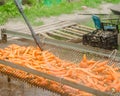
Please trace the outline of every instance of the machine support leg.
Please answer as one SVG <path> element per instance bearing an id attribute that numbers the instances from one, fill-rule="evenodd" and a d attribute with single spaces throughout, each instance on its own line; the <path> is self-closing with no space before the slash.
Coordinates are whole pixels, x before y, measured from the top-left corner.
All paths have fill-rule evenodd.
<path id="1" fill-rule="evenodd" d="M 1 29 L 1 41 L 4 43 L 8 42 L 7 41 L 7 37 L 6 30 L 5 29 Z"/>
<path id="2" fill-rule="evenodd" d="M 7 78 L 8 83 L 12 82 L 11 81 L 10 77 Z"/>

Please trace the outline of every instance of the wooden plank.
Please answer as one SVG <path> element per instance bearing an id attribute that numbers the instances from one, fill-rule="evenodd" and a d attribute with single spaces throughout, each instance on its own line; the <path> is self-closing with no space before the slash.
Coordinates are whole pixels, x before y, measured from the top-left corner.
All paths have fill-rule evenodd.
<path id="1" fill-rule="evenodd" d="M 75 27 L 71 26 L 72 27 L 75 29 L 82 31 L 80 32 L 84 34 L 85 34 L 89 32 L 92 32 L 96 29 L 92 30 L 86 29 L 81 27 L 81 28 L 78 26 L 73 26 Z"/>
<path id="2" fill-rule="evenodd" d="M 69 32 L 70 32 L 74 34 L 81 35 L 82 37 L 83 33 L 78 32 L 80 33 L 76 32 L 75 31 L 75 30 L 71 28 L 64 28 Z"/>
<path id="3" fill-rule="evenodd" d="M 53 35 L 59 37 L 68 39 L 72 39 L 72 38 L 64 36 L 64 35 L 59 34 L 52 32 L 46 33 L 49 35 Z"/>
<path id="4" fill-rule="evenodd" d="M 85 31 L 73 29 L 74 28 L 67 27 L 69 28 L 65 28 L 74 32 L 80 33 L 82 35 L 86 33 Z"/>
<path id="5" fill-rule="evenodd" d="M 59 23 L 55 23 L 52 25 L 53 24 L 47 25 L 45 28 L 45 24 L 43 28 L 43 26 L 38 27 L 36 31 L 36 27 L 34 30 L 38 33 L 41 32 L 46 32 L 57 29 L 62 28 L 66 26 L 70 26 L 76 23 L 68 22 L 64 22 L 66 21 Z"/>
<path id="6" fill-rule="evenodd" d="M 83 28 L 84 27 L 75 26 L 71 26 L 71 28 L 81 31 L 84 33 L 87 32 L 92 32 L 94 30 Z"/>
<path id="7" fill-rule="evenodd" d="M 61 21 L 53 23 L 43 25 L 38 27 L 35 27 L 34 30 L 37 30 L 39 31 L 51 28 L 51 27 L 55 27 L 57 25 L 66 23 L 63 21 L 59 22 Z M 38 29 L 39 29 L 40 30 L 38 30 Z"/>
<path id="8" fill-rule="evenodd" d="M 40 29 L 34 32 L 38 33 L 43 32 L 41 33 L 46 32 L 50 32 L 48 31 L 59 29 L 65 27 L 65 25 L 59 25 L 58 27 L 58 25 L 55 27 L 51 27 L 47 29 L 47 28 L 43 30 L 42 28 L 42 30 Z M 69 25 L 68 23 L 66 26 Z"/>
<path id="9" fill-rule="evenodd" d="M 86 29 L 93 30 L 95 29 L 87 26 L 86 26 L 78 24 L 76 25 L 78 26 Z"/>
<path id="10" fill-rule="evenodd" d="M 67 23 L 67 27 L 69 23 L 71 25 L 75 24 L 75 23 L 64 21 L 59 21 L 57 22 L 47 24 L 37 27 L 35 27 L 35 29 L 38 28 L 39 29 L 43 29 L 43 30 L 47 28 L 56 26 L 59 25 L 57 26 L 61 25 L 64 25 L 65 27 Z"/>
<path id="11" fill-rule="evenodd" d="M 77 43 L 81 43 L 82 42 L 82 38 L 75 38 L 73 39 L 67 40 L 68 42 Z"/>
<path id="12" fill-rule="evenodd" d="M 54 30 L 53 33 L 59 34 L 65 36 L 70 37 L 68 38 L 72 38 L 74 37 L 70 36 L 67 34 L 63 32 L 58 30 Z"/>
<path id="13" fill-rule="evenodd" d="M 46 32 L 57 29 L 67 26 L 70 26 L 76 23 L 64 21 L 57 21 L 59 22 L 55 22 L 53 23 L 47 24 L 37 27 L 33 27 L 33 31 L 34 30 L 36 34 Z M 27 33 L 30 32 L 26 24 L 20 25 L 22 24 L 18 25 L 12 25 L 14 26 L 8 25 L 7 25 L 2 28 L 6 28 L 8 30 L 12 31 L 12 30 L 17 32 L 21 32 L 19 33 L 23 32 Z"/>
<path id="14" fill-rule="evenodd" d="M 73 35 L 70 34 L 59 30 L 54 30 L 54 33 L 60 34 L 68 37 L 71 37 L 71 39 L 77 38 L 81 38 L 81 37 Z"/>
<path id="15" fill-rule="evenodd" d="M 60 21 L 53 23 L 44 25 L 37 27 L 33 27 L 33 29 L 35 32 L 37 34 L 46 38 L 55 39 L 58 39 L 56 38 L 53 37 L 58 37 L 59 40 L 60 37 L 60 40 L 74 40 L 81 41 L 82 39 L 83 34 L 85 34 L 87 29 L 88 32 L 89 28 L 91 31 L 92 29 L 85 26 L 70 22 L 64 21 Z M 22 33 L 31 34 L 31 33 L 27 27 L 26 24 L 24 27 L 20 26 L 19 26 L 16 28 L 10 29 L 13 30 L 18 30 L 15 32 Z M 86 29 L 82 31 L 81 30 L 81 29 Z"/>
<path id="16" fill-rule="evenodd" d="M 42 34 L 38 34 L 39 36 L 44 38 L 55 39 L 53 38 L 48 35 L 44 33 L 40 33 Z"/>
<path id="17" fill-rule="evenodd" d="M 68 33 L 72 35 L 74 35 L 82 37 L 83 36 L 70 30 L 65 29 L 61 29 L 59 30 L 67 33 Z"/>
<path id="18" fill-rule="evenodd" d="M 57 36 L 52 34 L 46 33 L 55 40 L 65 41 L 70 39 L 68 39 L 60 36 Z"/>

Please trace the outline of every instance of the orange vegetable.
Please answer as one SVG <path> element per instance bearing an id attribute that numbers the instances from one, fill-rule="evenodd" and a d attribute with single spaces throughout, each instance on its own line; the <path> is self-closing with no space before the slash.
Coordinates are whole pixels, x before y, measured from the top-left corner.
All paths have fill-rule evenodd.
<path id="1" fill-rule="evenodd" d="M 99 60 L 99 61 L 91 59 L 92 60 L 87 59 L 87 58 L 86 54 L 84 54 L 82 59 L 78 64 L 78 65 L 71 62 L 66 61 L 59 58 L 55 56 L 55 55 L 48 51 L 42 51 L 38 48 L 37 48 L 30 46 L 29 47 L 21 46 L 13 44 L 4 49 L 0 49 L 0 59 L 3 60 L 11 61 L 12 62 L 18 64 L 22 66 L 28 67 L 33 69 L 53 75 L 66 79 L 70 81 L 83 84 L 89 87 L 90 87 L 103 91 L 110 91 L 115 88 L 115 92 L 120 92 L 120 75 L 119 68 L 115 67 L 115 62 L 112 66 L 108 65 L 108 60 Z M 63 89 L 66 88 L 65 90 L 61 90 L 60 87 L 61 84 L 59 82 L 59 84 L 55 82 L 39 77 L 35 76 L 36 77 L 35 79 L 31 79 L 30 83 L 35 83 L 46 88 L 50 88 L 54 91 L 57 91 L 57 87 L 59 91 L 65 93 L 65 92 L 69 94 L 71 96 L 91 96 L 91 94 L 84 92 L 80 91 L 82 90 L 77 90 L 73 88 L 71 88 L 67 86 L 63 87 Z M 25 74 L 17 70 L 16 69 L 17 73 L 13 73 L 12 69 L 13 70 L 15 70 L 4 66 L 4 67 L 8 69 L 4 70 L 3 69 L 3 65 L 0 65 L 0 70 L 1 72 L 5 72 L 6 70 L 6 73 L 13 74 L 17 77 L 20 78 L 24 78 L 28 75 L 25 73 Z M 30 77 L 28 78 L 33 78 L 31 77 Z"/>

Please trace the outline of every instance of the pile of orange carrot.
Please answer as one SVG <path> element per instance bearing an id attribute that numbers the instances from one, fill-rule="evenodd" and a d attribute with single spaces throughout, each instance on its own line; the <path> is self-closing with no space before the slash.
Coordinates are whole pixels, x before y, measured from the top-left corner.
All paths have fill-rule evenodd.
<path id="1" fill-rule="evenodd" d="M 13 44 L 3 49 L 0 49 L 0 59 L 2 60 L 6 60 L 18 64 L 43 72 L 57 76 L 82 84 L 98 90 L 104 91 L 120 92 L 120 75 L 119 68 L 117 67 L 115 67 L 115 63 L 113 64 L 111 65 L 113 66 L 108 65 L 109 60 L 92 60 L 94 59 L 88 60 L 85 54 L 83 56 L 82 60 L 77 64 L 63 60 L 55 56 L 55 55 L 48 51 L 42 51 L 38 48 L 36 48 L 31 46 L 27 47 Z M 62 85 L 62 89 L 64 89 L 64 92 L 67 92 L 71 94 L 70 96 L 83 96 L 83 94 L 89 96 L 91 96 L 91 94 L 87 93 L 81 91 L 64 85 L 63 87 Z M 59 85 L 55 83 L 54 83 L 52 87 L 54 89 L 56 89 Z M 44 84 L 45 82 L 44 81 L 46 80 L 43 80 Z"/>

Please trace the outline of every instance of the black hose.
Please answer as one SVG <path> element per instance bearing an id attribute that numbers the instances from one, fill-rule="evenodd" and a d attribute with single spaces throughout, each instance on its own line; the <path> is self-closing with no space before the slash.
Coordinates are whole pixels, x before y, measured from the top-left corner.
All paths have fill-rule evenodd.
<path id="1" fill-rule="evenodd" d="M 109 15 L 111 14 L 105 13 L 80 13 L 77 15 Z"/>
<path id="2" fill-rule="evenodd" d="M 36 35 L 29 22 L 23 11 L 23 9 L 19 1 L 20 0 L 14 0 L 15 3 L 20 13 L 24 19 L 29 29 L 34 40 L 40 49 L 41 51 L 42 49 L 41 44 L 39 36 Z"/>

